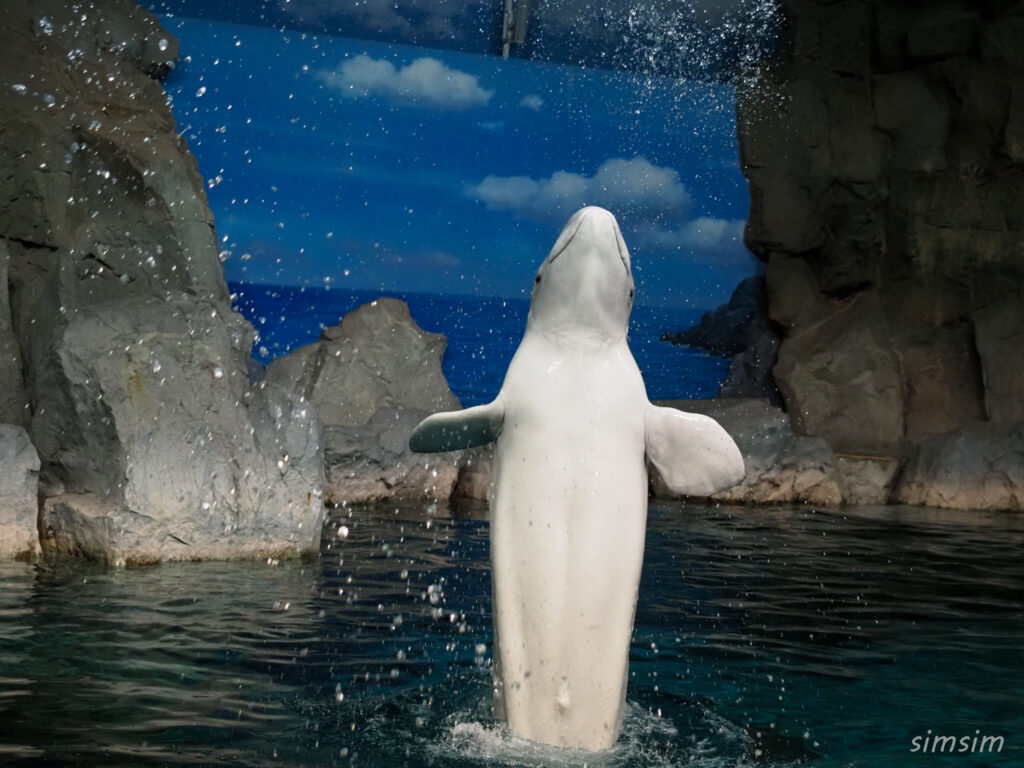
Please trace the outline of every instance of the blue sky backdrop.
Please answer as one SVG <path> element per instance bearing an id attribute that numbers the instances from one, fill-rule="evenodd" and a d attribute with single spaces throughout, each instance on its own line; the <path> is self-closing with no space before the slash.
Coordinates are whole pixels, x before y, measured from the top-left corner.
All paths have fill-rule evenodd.
<path id="1" fill-rule="evenodd" d="M 228 259 L 225 265 L 229 281 L 519 297 L 529 294 L 533 274 L 571 212 L 585 204 L 603 205 L 617 214 L 633 256 L 640 303 L 708 308 L 724 301 L 739 280 L 755 271 L 755 261 L 741 244 L 749 200 L 739 169 L 735 135 L 733 87 L 619 70 L 534 61 L 257 26 L 174 13 L 160 19 L 181 40 L 181 60 L 167 81 L 179 126 L 198 159 Z"/>

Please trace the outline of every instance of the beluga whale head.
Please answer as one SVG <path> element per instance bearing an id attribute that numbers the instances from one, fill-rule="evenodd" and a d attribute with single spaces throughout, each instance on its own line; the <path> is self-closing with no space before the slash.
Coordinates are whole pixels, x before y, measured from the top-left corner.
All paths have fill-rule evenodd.
<path id="1" fill-rule="evenodd" d="M 555 337 L 569 334 L 599 342 L 614 342 L 625 336 L 635 293 L 635 286 L 630 265 L 630 257 L 615 216 L 603 208 L 591 206 L 580 209 L 569 219 L 535 277 L 527 328 Z"/>

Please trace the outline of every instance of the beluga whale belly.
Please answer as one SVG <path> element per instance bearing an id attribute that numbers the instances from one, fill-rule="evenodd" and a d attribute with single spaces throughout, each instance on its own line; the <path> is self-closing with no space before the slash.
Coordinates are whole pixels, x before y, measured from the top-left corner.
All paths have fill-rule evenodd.
<path id="1" fill-rule="evenodd" d="M 711 418 L 652 405 L 625 338 L 635 291 L 629 254 L 614 216 L 604 209 L 587 206 L 572 216 L 536 275 L 525 334 L 494 402 L 460 411 L 435 414 L 421 422 L 410 437 L 410 447 L 417 452 L 456 450 L 496 441 L 490 496 L 490 527 L 493 586 L 495 704 L 514 734 L 540 743 L 596 751 L 611 747 L 619 735 L 625 702 L 629 650 L 644 548 L 650 465 L 674 492 L 705 496 L 739 483 L 745 474 L 742 457 L 729 435 Z"/>

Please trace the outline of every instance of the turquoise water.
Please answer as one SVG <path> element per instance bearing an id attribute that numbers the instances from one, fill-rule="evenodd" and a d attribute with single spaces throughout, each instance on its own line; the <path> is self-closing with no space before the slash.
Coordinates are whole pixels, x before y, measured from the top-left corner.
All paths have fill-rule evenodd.
<path id="1" fill-rule="evenodd" d="M 530 301 L 475 296 L 387 293 L 407 301 L 414 320 L 425 330 L 446 335 L 448 343 L 442 366 L 449 385 L 464 407 L 490 402 L 499 392 L 504 375 L 524 332 Z M 236 309 L 248 318 L 260 334 L 253 356 L 265 363 L 297 347 L 318 340 L 321 326 L 335 325 L 346 312 L 383 295 L 379 292 L 231 283 Z M 633 309 L 629 333 L 630 348 L 641 370 L 650 399 L 713 398 L 728 370 L 729 360 L 660 341 L 662 332 L 686 329 L 700 320 L 700 310 L 638 306 Z"/>
<path id="2" fill-rule="evenodd" d="M 1012 766 L 1024 764 L 1024 660 L 1021 656 L 1024 520 L 1012 515 L 951 514 L 918 509 L 824 513 L 805 508 L 743 509 L 653 503 L 630 668 L 629 706 L 623 735 L 613 751 L 592 757 L 539 747 L 512 739 L 489 714 L 490 605 L 487 529 L 481 508 L 389 504 L 336 511 L 327 527 L 322 555 L 312 562 L 175 564 L 125 571 L 76 565 L 48 568 L 19 563 L 0 563 L 0 766 L 639 766 Z M 1000 754 L 911 754 L 912 738 L 932 734 L 1003 736 Z"/>

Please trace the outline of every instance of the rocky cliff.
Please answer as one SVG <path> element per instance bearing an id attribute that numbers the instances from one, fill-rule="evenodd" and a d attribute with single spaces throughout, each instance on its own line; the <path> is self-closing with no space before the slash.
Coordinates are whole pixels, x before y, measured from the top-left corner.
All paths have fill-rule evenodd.
<path id="1" fill-rule="evenodd" d="M 212 219 L 195 161 L 178 133 L 160 80 L 177 56 L 177 41 L 147 12 L 123 0 L 8 0 L 0 20 L 0 422 L 26 426 L 40 458 L 43 497 L 38 529 L 44 550 L 128 562 L 283 554 L 314 548 L 319 539 L 323 474 L 320 425 L 314 408 L 276 387 L 249 388 L 246 363 L 255 333 L 247 322 L 231 310 Z"/>
<path id="2" fill-rule="evenodd" d="M 1024 419 L 1024 2 L 917 2 L 889 0 L 784 0 L 788 33 L 778 56 L 757 80 L 741 86 L 737 96 L 742 167 L 750 186 L 752 205 L 746 232 L 746 244 L 765 261 L 771 319 L 785 329 L 774 373 L 796 432 L 825 438 L 837 453 L 856 463 L 910 463 L 909 488 L 896 488 L 896 499 L 1024 509 L 1024 449 L 1018 429 L 979 429 L 978 423 L 1013 425 Z M 979 440 L 998 455 L 996 462 L 977 462 L 975 479 L 962 478 L 956 494 L 927 494 L 927 467 L 945 468 L 953 444 L 961 451 L 980 450 Z M 998 433 L 998 449 L 985 441 Z M 999 466 L 998 478 L 984 467 Z"/>
<path id="3" fill-rule="evenodd" d="M 448 341 L 441 335 L 425 332 L 415 323 L 404 300 L 382 298 L 359 307 L 346 314 L 336 326 L 322 329 L 320 340 L 272 361 L 266 369 L 266 381 L 280 386 L 315 406 L 324 424 L 326 482 L 325 501 L 339 505 L 388 498 L 448 499 L 456 482 L 464 453 L 413 454 L 408 447 L 409 435 L 424 417 L 439 411 L 460 409 L 460 403 L 448 386 L 440 365 Z"/>

